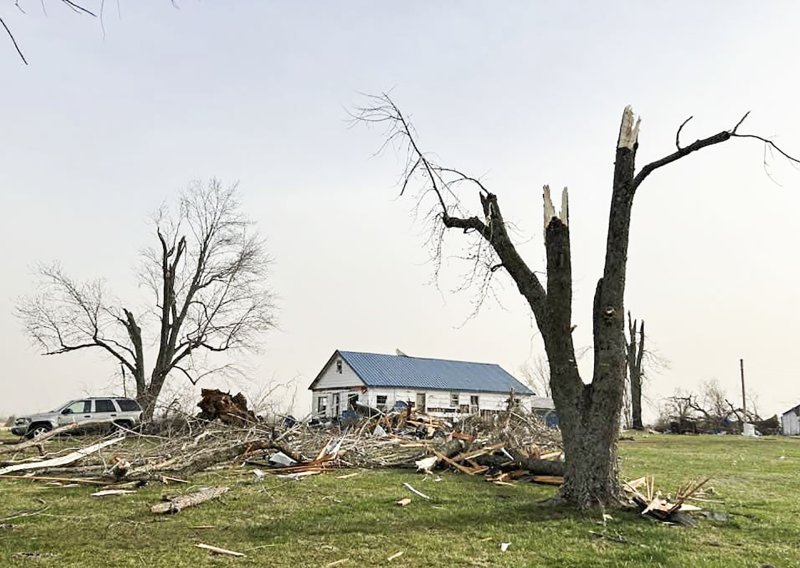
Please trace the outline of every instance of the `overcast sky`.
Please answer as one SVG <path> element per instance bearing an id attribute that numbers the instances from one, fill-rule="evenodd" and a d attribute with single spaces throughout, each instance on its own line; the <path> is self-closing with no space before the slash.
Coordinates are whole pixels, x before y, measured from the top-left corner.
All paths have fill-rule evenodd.
<path id="1" fill-rule="evenodd" d="M 0 415 L 50 408 L 71 397 L 108 392 L 117 368 L 97 353 L 43 357 L 31 346 L 13 315 L 14 300 L 31 289 L 33 265 L 58 259 L 76 279 L 105 278 L 118 296 L 133 304 L 141 298 L 134 272 L 138 252 L 153 241 L 150 214 L 197 178 L 239 182 L 246 211 L 257 223 L 275 260 L 270 284 L 280 299 L 279 328 L 265 337 L 263 352 L 244 361 L 249 378 L 232 385 L 254 395 L 271 384 L 295 380 L 297 413 L 309 411 L 308 385 L 335 348 L 500 363 L 511 372 L 543 349 L 527 308 L 507 278 L 501 292 L 502 307 L 490 303 L 469 322 L 473 293 L 450 294 L 466 267 L 453 257 L 446 262 L 439 291 L 433 286 L 422 231 L 410 214 L 414 202 L 397 196 L 401 160 L 391 152 L 372 157 L 382 141 L 380 131 L 348 126 L 347 109 L 362 102 L 359 93 L 388 91 L 416 125 L 422 145 L 444 163 L 481 177 L 519 228 L 522 252 L 533 269 L 543 269 L 541 186 L 569 186 L 575 299 L 576 345 L 591 345 L 591 296 L 602 267 L 615 145 L 621 112 L 630 103 L 641 117 L 639 166 L 673 151 L 677 126 L 693 115 L 682 136 L 686 142 L 732 127 L 747 110 L 753 111 L 740 130 L 772 137 L 791 152 L 800 153 L 800 85 L 796 69 L 800 5 L 795 2 L 325 2 L 183 2 L 119 0 L 105 5 L 104 23 L 72 13 L 59 2 L 25 2 L 26 15 L 6 1 L 0 9 L 31 65 L 25 67 L 0 32 L 0 208 L 1 212 L 0 341 L 3 363 Z M 779 413 L 800 402 L 800 375 L 794 355 L 800 338 L 800 227 L 800 172 L 775 159 L 764 164 L 764 149 L 757 141 L 735 140 L 706 150 L 653 174 L 637 193 L 629 257 L 626 307 L 645 319 L 653 345 L 672 365 L 644 387 L 653 400 L 714 378 L 738 400 L 739 358 L 744 357 L 750 393 L 757 396 L 761 414 Z M 450 254 L 458 254 L 459 235 L 452 236 Z M 478 195 L 464 194 L 463 199 L 474 208 Z"/>

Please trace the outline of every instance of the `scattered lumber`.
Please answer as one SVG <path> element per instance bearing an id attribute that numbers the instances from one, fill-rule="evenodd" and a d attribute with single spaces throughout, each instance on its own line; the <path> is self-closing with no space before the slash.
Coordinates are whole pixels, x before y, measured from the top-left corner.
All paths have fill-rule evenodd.
<path id="1" fill-rule="evenodd" d="M 124 436 L 108 440 L 106 440 L 78 450 L 63 456 L 35 462 L 28 462 L 0 468 L 0 476 L 17 471 L 44 469 L 68 465 L 111 445 L 121 442 L 125 437 Z"/>
<path id="2" fill-rule="evenodd" d="M 711 478 L 706 478 L 699 480 L 690 480 L 681 485 L 675 493 L 674 499 L 669 499 L 660 492 L 655 490 L 654 476 L 646 476 L 623 484 L 623 489 L 629 496 L 632 503 L 640 509 L 642 515 L 667 523 L 674 523 L 694 526 L 695 522 L 686 513 L 701 511 L 700 507 L 685 502 L 698 492 Z"/>
<path id="3" fill-rule="evenodd" d="M 166 502 L 157 504 L 151 507 L 151 512 L 155 514 L 166 514 L 177 513 L 186 508 L 198 505 L 205 502 L 219 497 L 229 491 L 230 488 L 223 486 L 205 488 L 195 493 L 186 494 L 173 497 Z"/>

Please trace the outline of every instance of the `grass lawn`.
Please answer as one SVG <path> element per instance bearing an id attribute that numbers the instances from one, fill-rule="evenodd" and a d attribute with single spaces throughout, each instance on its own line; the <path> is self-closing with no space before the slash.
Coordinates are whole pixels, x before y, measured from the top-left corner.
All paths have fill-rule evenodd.
<path id="1" fill-rule="evenodd" d="M 597 538 L 588 531 L 603 532 L 599 512 L 579 514 L 540 504 L 556 489 L 528 484 L 501 488 L 476 477 L 445 473 L 437 480 L 407 471 L 359 471 L 355 477 L 336 479 L 348 470 L 320 475 L 297 482 L 270 477 L 257 482 L 249 469 L 222 470 L 197 476 L 191 481 L 198 485 L 228 484 L 232 490 L 223 498 L 171 516 L 153 516 L 148 509 L 163 495 L 185 491 L 186 486 L 149 486 L 130 496 L 90 498 L 91 488 L 62 488 L 29 481 L 0 480 L 0 519 L 47 504 L 50 508 L 38 514 L 0 522 L 0 565 L 77 567 L 322 566 L 343 559 L 337 566 L 552 566 L 561 568 L 582 566 L 759 567 L 769 564 L 779 568 L 800 565 L 800 439 L 652 435 L 621 443 L 624 476 L 631 478 L 653 473 L 657 487 L 670 492 L 687 479 L 711 474 L 716 497 L 725 503 L 708 505 L 729 515 L 725 523 L 699 518 L 697 528 L 668 526 L 640 518 L 632 512 L 614 512 L 605 531 L 625 537 L 627 545 Z M 201 542 L 245 553 L 247 558 L 218 557 L 193 545 Z M 402 486 L 405 481 L 433 498 L 429 502 L 417 498 Z M 394 504 L 404 496 L 414 501 L 405 508 Z M 386 558 L 402 550 L 403 555 L 389 563 Z M 502 542 L 511 543 L 506 552 L 499 550 Z"/>

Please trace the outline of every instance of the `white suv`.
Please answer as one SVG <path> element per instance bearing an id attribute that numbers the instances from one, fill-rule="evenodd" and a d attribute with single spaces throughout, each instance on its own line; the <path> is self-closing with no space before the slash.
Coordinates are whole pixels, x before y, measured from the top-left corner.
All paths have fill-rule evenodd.
<path id="1" fill-rule="evenodd" d="M 105 423 L 117 425 L 129 429 L 140 423 L 142 410 L 138 402 L 130 398 L 110 397 L 98 397 L 70 401 L 50 412 L 41 413 L 17 418 L 11 430 L 13 434 L 32 438 L 36 437 L 57 427 L 75 422 L 81 424 L 86 422 L 86 426 Z"/>

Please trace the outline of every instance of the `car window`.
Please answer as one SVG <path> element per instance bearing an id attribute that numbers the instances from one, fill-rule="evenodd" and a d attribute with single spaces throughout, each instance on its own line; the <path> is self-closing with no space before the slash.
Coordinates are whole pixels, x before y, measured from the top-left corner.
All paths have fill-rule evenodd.
<path id="1" fill-rule="evenodd" d="M 62 414 L 84 414 L 90 412 L 91 405 L 90 401 L 86 400 L 82 400 L 80 401 L 76 401 L 70 404 L 63 410 L 62 409 Z"/>
<path id="2" fill-rule="evenodd" d="M 111 400 L 107 399 L 99 399 L 95 401 L 95 412 L 100 413 L 115 412 L 116 410 Z"/>
<path id="3" fill-rule="evenodd" d="M 118 405 L 122 411 L 129 412 L 136 412 L 141 410 L 140 406 L 136 401 L 129 399 L 115 399 Z"/>

